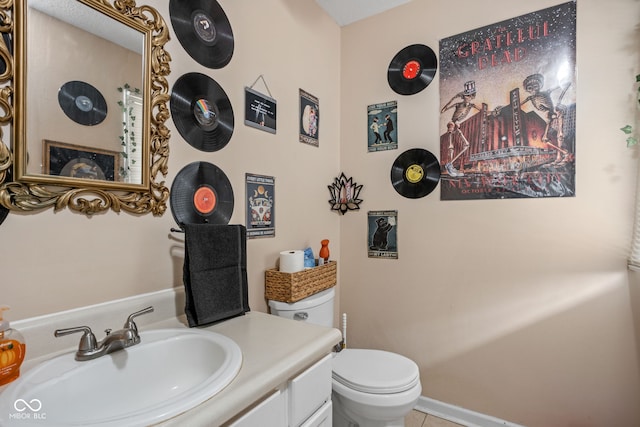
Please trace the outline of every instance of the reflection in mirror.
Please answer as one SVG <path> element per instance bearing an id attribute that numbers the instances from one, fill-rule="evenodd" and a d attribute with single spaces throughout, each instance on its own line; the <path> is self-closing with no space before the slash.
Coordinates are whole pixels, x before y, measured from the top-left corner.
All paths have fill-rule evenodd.
<path id="1" fill-rule="evenodd" d="M 135 184 L 140 184 L 142 179 L 142 171 L 141 142 L 140 138 L 143 134 L 142 120 L 143 114 L 143 96 L 141 92 L 138 88 L 131 88 L 127 83 L 121 88 L 117 88 L 121 91 L 122 97 L 118 104 L 121 108 L 122 118 L 122 128 L 120 137 L 122 161 L 119 169 L 120 175 L 125 182 Z"/>
<path id="2" fill-rule="evenodd" d="M 157 175 L 167 173 L 169 131 L 164 124 L 167 119 L 169 56 L 163 47 L 169 36 L 163 19 L 153 7 L 137 6 L 133 0 L 115 0 L 112 5 L 106 0 L 16 0 L 15 7 L 6 9 L 15 17 L 15 90 L 12 151 L 4 150 L 13 155 L 14 183 L 1 175 L 11 160 L 3 160 L 3 150 L 0 146 L 0 186 L 0 204 L 11 209 L 36 210 L 53 206 L 56 210 L 65 207 L 90 215 L 110 209 L 159 215 L 165 212 L 168 189 L 156 180 Z"/>
<path id="3" fill-rule="evenodd" d="M 113 181 L 141 182 L 141 175 L 133 178 L 126 162 L 131 142 L 128 137 L 130 130 L 123 124 L 136 115 L 124 112 L 122 107 L 124 86 L 142 88 L 144 34 L 75 0 L 27 0 L 27 51 L 26 100 L 28 113 L 25 136 L 28 156 L 27 175 L 42 174 Z M 62 142 L 70 147 L 65 149 L 46 150 L 45 140 Z M 57 52 L 57 54 L 31 54 L 37 52 Z M 83 168 L 70 167 L 70 162 Z"/>

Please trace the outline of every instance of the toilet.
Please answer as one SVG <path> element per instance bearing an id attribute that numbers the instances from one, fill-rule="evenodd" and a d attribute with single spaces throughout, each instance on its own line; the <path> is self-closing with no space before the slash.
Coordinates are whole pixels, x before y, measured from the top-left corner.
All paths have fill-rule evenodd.
<path id="1" fill-rule="evenodd" d="M 380 350 L 347 348 L 334 354 L 332 380 L 333 427 L 403 427 L 405 417 L 415 406 L 421 394 L 421 386 L 418 367 L 412 360 L 395 353 Z M 335 289 L 330 288 L 294 303 L 288 303 L 270 300 L 269 304 L 272 314 L 296 320 L 333 327 L 333 321 Z"/>

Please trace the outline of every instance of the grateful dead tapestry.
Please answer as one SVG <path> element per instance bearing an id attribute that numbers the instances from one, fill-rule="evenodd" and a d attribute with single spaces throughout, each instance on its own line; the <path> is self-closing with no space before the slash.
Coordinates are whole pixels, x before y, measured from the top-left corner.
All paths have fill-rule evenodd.
<path id="1" fill-rule="evenodd" d="M 534 12 L 443 39 L 439 42 L 440 113 L 439 132 L 440 136 L 441 200 L 464 200 L 553 197 L 575 197 L 576 109 L 576 1 L 566 3 Z"/>

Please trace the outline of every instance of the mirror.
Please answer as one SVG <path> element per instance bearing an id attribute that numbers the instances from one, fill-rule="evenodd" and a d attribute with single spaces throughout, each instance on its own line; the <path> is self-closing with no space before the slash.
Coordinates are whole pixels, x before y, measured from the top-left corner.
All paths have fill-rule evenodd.
<path id="1" fill-rule="evenodd" d="M 163 215 L 170 192 L 158 177 L 167 175 L 169 131 L 164 124 L 169 117 L 168 80 L 170 56 L 163 48 L 170 36 L 163 17 L 151 6 L 138 6 L 131 0 L 82 0 L 0 0 L 0 87 L 0 127 L 11 124 L 11 147 L 0 141 L 0 205 L 13 210 L 32 211 L 53 207 L 56 211 L 66 207 L 89 216 L 107 210 Z"/>

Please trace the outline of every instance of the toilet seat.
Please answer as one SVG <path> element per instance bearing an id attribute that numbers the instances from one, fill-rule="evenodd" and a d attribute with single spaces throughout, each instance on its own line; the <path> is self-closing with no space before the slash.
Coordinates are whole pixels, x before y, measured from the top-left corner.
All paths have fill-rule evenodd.
<path id="1" fill-rule="evenodd" d="M 333 362 L 333 379 L 346 387 L 360 392 L 374 394 L 385 394 L 402 393 L 415 387 L 420 382 L 418 366 L 411 360 L 398 354 L 380 350 L 358 349 L 345 349 L 335 355 Z"/>

